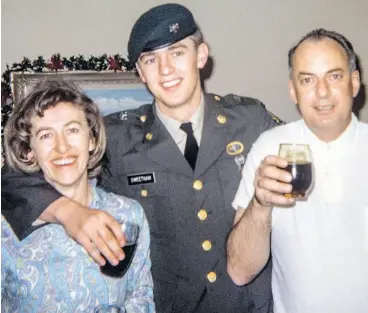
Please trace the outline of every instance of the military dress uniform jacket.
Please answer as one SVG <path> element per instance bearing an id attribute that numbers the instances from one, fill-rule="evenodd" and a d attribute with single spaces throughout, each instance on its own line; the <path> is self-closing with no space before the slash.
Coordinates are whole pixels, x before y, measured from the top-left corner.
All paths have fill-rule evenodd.
<path id="1" fill-rule="evenodd" d="M 157 313 L 212 312 L 257 312 L 261 313 L 272 312 L 271 285 L 271 270 L 270 263 L 252 283 L 241 287 L 235 285 L 227 274 L 226 265 L 226 240 L 233 223 L 235 212 L 231 205 L 240 181 L 241 173 L 240 169 L 252 144 L 262 132 L 276 125 L 278 120 L 268 113 L 264 106 L 257 100 L 230 95 L 223 97 L 205 94 L 205 105 L 203 131 L 195 169 L 193 171 L 171 136 L 158 118 L 152 105 L 145 105 L 135 110 L 113 114 L 105 118 L 108 136 L 107 166 L 101 177 L 100 184 L 108 190 L 136 199 L 140 202 L 144 209 L 150 226 L 152 271 L 154 282 L 154 293 Z M 42 177 L 5 173 L 2 202 L 6 209 L 3 213 L 19 237 L 23 237 L 33 229 L 29 226 L 49 204 L 60 196 L 50 186 L 45 184 Z M 43 186 L 41 193 L 39 186 Z"/>
<path id="2" fill-rule="evenodd" d="M 127 114 L 121 113 L 113 114 L 106 119 L 109 139 L 108 160 L 108 170 L 102 175 L 101 184 L 112 191 L 138 200 L 143 206 L 150 225 L 152 270 L 156 305 L 158 312 L 268 312 L 271 297 L 270 282 L 270 270 L 268 269 L 253 283 L 244 287 L 237 287 L 230 279 L 226 270 L 226 238 L 232 226 L 235 212 L 231 205 L 240 180 L 241 173 L 239 167 L 253 143 L 262 132 L 277 124 L 260 103 L 252 99 L 229 96 L 222 98 L 212 95 L 206 95 L 202 137 L 194 173 L 171 136 L 156 115 L 152 105 L 147 105 Z M 253 304 L 257 309 L 250 309 Z"/>

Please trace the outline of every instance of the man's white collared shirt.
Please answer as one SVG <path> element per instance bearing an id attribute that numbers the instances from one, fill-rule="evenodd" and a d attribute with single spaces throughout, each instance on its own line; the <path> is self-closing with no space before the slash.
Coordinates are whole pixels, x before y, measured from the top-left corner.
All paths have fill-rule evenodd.
<path id="1" fill-rule="evenodd" d="M 267 154 L 278 155 L 279 143 L 292 143 L 309 144 L 312 150 L 315 175 L 315 183 L 307 201 L 297 201 L 295 207 L 289 209 L 274 207 L 272 213 L 271 251 L 273 259 L 272 287 L 275 307 L 275 313 L 361 313 L 368 312 L 368 135 L 368 124 L 360 122 L 353 116 L 350 125 L 338 139 L 329 143 L 322 142 L 310 131 L 302 120 L 275 128 L 263 133 L 253 146 L 243 170 L 243 177 L 233 203 L 234 208 L 247 206 L 254 193 L 253 183 L 256 169 Z"/>

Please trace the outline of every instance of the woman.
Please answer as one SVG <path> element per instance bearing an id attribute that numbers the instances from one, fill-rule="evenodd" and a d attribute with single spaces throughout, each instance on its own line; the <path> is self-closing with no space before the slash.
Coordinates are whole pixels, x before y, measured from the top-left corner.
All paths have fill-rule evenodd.
<path id="1" fill-rule="evenodd" d="M 32 91 L 15 109 L 5 128 L 6 163 L 15 169 L 30 173 L 41 170 L 46 180 L 50 183 L 63 195 L 95 209 L 107 210 L 116 220 L 126 220 L 139 225 L 140 231 L 137 248 L 132 263 L 123 277 L 118 279 L 108 277 L 101 273 L 100 268 L 74 240 L 68 237 L 61 225 L 49 224 L 38 229 L 20 243 L 6 221 L 2 216 L 2 312 L 93 312 L 94 308 L 101 304 L 115 304 L 125 308 L 127 312 L 154 312 L 149 250 L 149 228 L 142 208 L 136 201 L 104 191 L 94 186 L 89 179 L 96 177 L 101 168 L 101 160 L 105 151 L 106 142 L 104 125 L 96 105 L 74 85 L 65 81 L 42 81 Z"/>

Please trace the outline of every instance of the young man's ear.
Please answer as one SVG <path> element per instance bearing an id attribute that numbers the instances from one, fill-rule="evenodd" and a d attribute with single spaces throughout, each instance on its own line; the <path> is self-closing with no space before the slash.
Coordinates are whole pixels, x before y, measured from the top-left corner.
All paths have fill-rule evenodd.
<path id="1" fill-rule="evenodd" d="M 197 66 L 199 69 L 203 69 L 207 62 L 209 53 L 209 49 L 207 44 L 206 43 L 202 43 L 198 46 L 197 51 Z"/>
<path id="2" fill-rule="evenodd" d="M 135 65 L 138 72 L 139 76 L 144 84 L 145 82 L 146 84 L 146 80 L 142 72 L 142 71 L 139 66 L 138 62 L 136 62 Z"/>

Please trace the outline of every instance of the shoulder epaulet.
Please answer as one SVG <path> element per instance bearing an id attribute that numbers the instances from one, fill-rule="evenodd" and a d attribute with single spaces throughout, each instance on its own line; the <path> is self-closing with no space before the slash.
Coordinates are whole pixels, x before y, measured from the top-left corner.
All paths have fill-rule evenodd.
<path id="1" fill-rule="evenodd" d="M 283 121 L 278 117 L 266 108 L 266 106 L 260 101 L 256 99 L 248 97 L 245 97 L 233 94 L 229 94 L 223 97 L 223 98 L 227 104 L 228 105 L 244 105 L 248 106 L 251 105 L 258 105 L 262 107 L 266 112 L 277 124 L 282 125 L 286 123 Z"/>
<path id="2" fill-rule="evenodd" d="M 266 106 L 260 101 L 256 99 L 249 97 L 240 96 L 235 94 L 229 94 L 222 97 L 217 95 L 212 95 L 217 102 L 221 103 L 224 107 L 228 107 L 241 105 L 248 106 L 260 106 L 277 124 L 282 125 L 286 123 L 283 121 L 278 117 L 266 108 Z"/>
<path id="3" fill-rule="evenodd" d="M 223 97 L 223 99 L 227 106 L 242 105 L 260 105 L 264 107 L 264 104 L 257 100 L 253 98 L 241 96 L 233 94 L 228 94 Z"/>
<path id="4" fill-rule="evenodd" d="M 121 123 L 121 122 L 128 121 L 128 123 L 136 122 L 134 121 L 141 122 L 145 122 L 146 116 L 148 112 L 150 107 L 152 106 L 151 104 L 147 104 L 134 109 L 123 110 L 123 111 L 113 113 L 109 115 L 105 116 L 105 119 L 109 121 L 113 121 Z"/>
<path id="5" fill-rule="evenodd" d="M 266 110 L 267 112 L 271 117 L 278 125 L 282 125 L 287 124 L 283 121 L 277 116 L 270 111 L 268 110 Z"/>
<path id="6" fill-rule="evenodd" d="M 225 106 L 223 107 L 235 105 L 239 102 L 241 102 L 241 97 L 236 95 L 229 95 L 223 96 L 223 97 L 216 94 L 210 94 L 213 98 L 223 106 Z"/>

